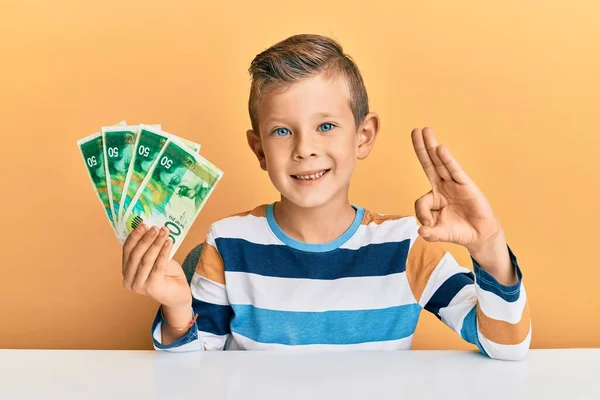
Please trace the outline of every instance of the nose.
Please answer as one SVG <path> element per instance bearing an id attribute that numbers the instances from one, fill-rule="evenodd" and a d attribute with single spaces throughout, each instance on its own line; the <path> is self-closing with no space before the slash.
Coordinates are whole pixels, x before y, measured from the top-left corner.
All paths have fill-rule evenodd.
<path id="1" fill-rule="evenodd" d="M 300 133 L 295 136 L 295 142 L 293 154 L 293 160 L 299 160 L 313 157 L 317 157 L 319 152 L 318 147 L 317 138 L 313 135 L 304 133 Z"/>

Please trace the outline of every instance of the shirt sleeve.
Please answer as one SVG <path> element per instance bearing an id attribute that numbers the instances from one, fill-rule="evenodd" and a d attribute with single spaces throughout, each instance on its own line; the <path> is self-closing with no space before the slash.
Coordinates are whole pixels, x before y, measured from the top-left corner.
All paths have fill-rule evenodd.
<path id="1" fill-rule="evenodd" d="M 511 262 L 519 281 L 513 286 L 502 285 L 497 280 L 478 265 L 472 257 L 473 271 L 463 266 L 459 265 L 451 253 L 445 251 L 439 243 L 430 243 L 418 236 L 409 250 L 407 265 L 407 276 L 416 299 L 423 308 L 432 313 L 466 341 L 477 346 L 481 352 L 491 358 L 509 360 L 519 360 L 524 359 L 530 347 L 531 335 L 531 321 L 525 288 L 522 279 L 522 273 L 516 257 L 509 246 L 508 250 Z"/>
<path id="2" fill-rule="evenodd" d="M 160 312 L 157 313 L 152 326 L 152 333 L 154 348 L 158 351 L 164 351 L 179 352 L 205 350 L 223 350 L 231 334 L 230 327 L 230 322 L 233 312 L 227 296 L 223 261 L 217 249 L 215 238 L 214 228 L 211 227 L 204 244 L 195 270 L 190 283 L 192 298 L 192 310 L 194 314 L 198 314 L 196 321 L 187 334 L 175 342 L 168 345 L 162 344 L 161 332 L 162 320 Z"/>

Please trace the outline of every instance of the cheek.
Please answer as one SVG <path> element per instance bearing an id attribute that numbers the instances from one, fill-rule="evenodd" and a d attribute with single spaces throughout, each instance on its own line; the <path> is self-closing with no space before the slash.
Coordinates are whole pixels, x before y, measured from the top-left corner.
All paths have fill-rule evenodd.
<path id="1" fill-rule="evenodd" d="M 281 158 L 282 160 L 281 154 L 277 151 L 273 149 L 265 148 L 265 149 L 264 153 L 266 162 L 269 167 L 277 167 L 281 165 L 282 161 Z"/>
<path id="2" fill-rule="evenodd" d="M 343 143 L 339 143 L 338 145 L 334 147 L 334 151 L 333 156 L 337 163 L 342 165 L 345 167 L 353 167 L 355 164 L 357 156 L 357 149 L 356 144 L 354 140 L 348 140 Z"/>
<path id="3" fill-rule="evenodd" d="M 278 181 L 283 174 L 284 176 L 287 169 L 287 159 L 284 150 L 279 148 L 275 149 L 275 148 L 264 147 L 264 152 L 267 170 L 270 177 L 273 181 Z"/>

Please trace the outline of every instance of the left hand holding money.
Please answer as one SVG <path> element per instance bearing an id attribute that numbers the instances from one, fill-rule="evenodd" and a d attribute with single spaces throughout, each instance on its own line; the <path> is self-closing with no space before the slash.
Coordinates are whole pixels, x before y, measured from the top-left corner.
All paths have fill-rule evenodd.
<path id="1" fill-rule="evenodd" d="M 501 224 L 495 215 L 488 201 L 476 184 L 471 180 L 451 154 L 448 148 L 437 143 L 432 128 L 414 129 L 411 135 L 415 152 L 433 189 L 418 199 L 415 203 L 416 216 L 422 225 L 419 229 L 419 235 L 428 242 L 448 242 L 463 246 L 480 265 L 502 283 L 506 284 L 515 283 L 515 276 Z"/>

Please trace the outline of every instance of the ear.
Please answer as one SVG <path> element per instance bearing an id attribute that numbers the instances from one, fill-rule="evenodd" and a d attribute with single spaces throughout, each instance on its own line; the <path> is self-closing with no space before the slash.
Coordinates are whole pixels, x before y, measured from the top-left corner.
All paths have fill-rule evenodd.
<path id="1" fill-rule="evenodd" d="M 265 156 L 262 147 L 260 136 L 258 133 L 250 129 L 246 132 L 248 144 L 254 154 L 255 154 L 259 161 L 261 169 L 266 171 L 267 169 Z"/>
<path id="2" fill-rule="evenodd" d="M 366 158 L 369 154 L 371 150 L 375 143 L 376 138 L 379 131 L 380 125 L 380 121 L 378 115 L 375 113 L 369 113 L 365 118 L 359 128 L 358 133 L 357 154 L 357 158 L 361 160 Z"/>

